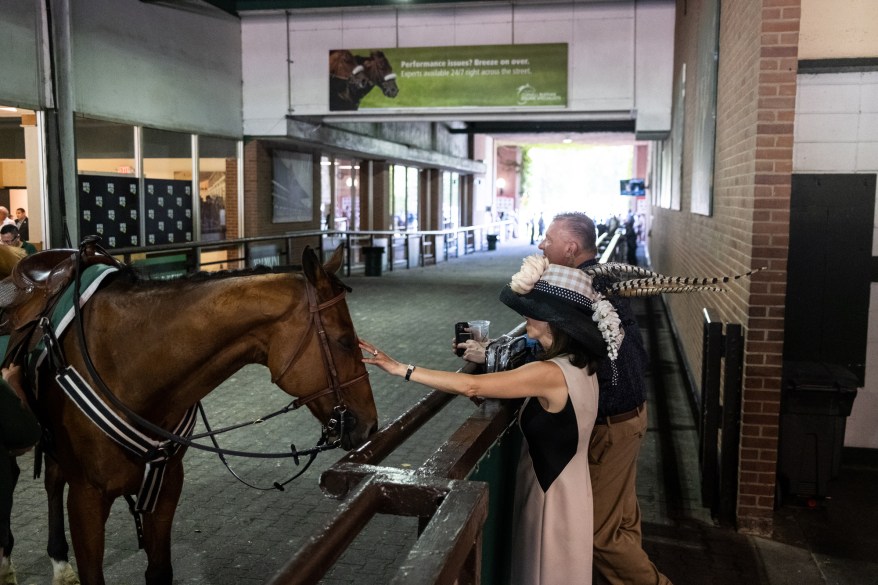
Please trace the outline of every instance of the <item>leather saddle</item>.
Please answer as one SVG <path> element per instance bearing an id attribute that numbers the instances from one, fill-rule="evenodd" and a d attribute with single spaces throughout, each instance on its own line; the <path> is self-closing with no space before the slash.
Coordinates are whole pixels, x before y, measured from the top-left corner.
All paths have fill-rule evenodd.
<path id="1" fill-rule="evenodd" d="M 81 250 L 71 249 L 49 249 L 23 258 L 14 268 L 10 276 L 0 282 L 0 305 L 9 321 L 12 330 L 18 330 L 37 320 L 49 310 L 58 296 L 74 279 L 78 260 L 82 261 L 82 270 L 94 264 L 103 264 L 118 266 L 119 262 L 98 246 L 96 240 L 86 239 Z"/>

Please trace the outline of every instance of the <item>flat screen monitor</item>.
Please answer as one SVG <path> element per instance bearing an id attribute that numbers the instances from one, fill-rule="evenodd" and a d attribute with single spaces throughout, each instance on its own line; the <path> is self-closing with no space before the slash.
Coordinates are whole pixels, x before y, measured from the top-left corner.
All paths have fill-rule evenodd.
<path id="1" fill-rule="evenodd" d="M 632 179 L 620 180 L 620 194 L 624 196 L 645 196 L 645 180 L 636 178 Z"/>

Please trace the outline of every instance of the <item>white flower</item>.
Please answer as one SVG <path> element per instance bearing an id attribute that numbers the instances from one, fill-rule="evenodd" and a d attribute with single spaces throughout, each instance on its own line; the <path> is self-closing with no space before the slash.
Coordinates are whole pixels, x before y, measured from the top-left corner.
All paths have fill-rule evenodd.
<path id="1" fill-rule="evenodd" d="M 602 295 L 598 294 L 594 301 L 593 314 L 592 318 L 596 323 L 607 345 L 608 351 L 608 356 L 611 360 L 615 360 L 618 355 L 618 351 L 624 338 L 624 332 L 621 328 L 621 321 L 615 309 L 610 302 L 605 299 Z"/>
<path id="2" fill-rule="evenodd" d="M 525 258 L 520 271 L 513 275 L 510 284 L 511 289 L 517 294 L 522 295 L 529 293 L 540 278 L 549 265 L 549 261 L 545 256 L 535 254 Z"/>

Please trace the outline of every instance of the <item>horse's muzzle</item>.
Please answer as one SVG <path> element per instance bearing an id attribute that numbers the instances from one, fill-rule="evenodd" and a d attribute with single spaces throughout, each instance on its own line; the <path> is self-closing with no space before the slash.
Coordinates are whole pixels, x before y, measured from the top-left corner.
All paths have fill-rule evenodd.
<path id="1" fill-rule="evenodd" d="M 352 445 L 351 434 L 355 432 L 358 422 L 356 415 L 348 408 L 335 408 L 326 426 L 326 435 L 330 442 L 341 441 L 342 448 L 350 449 Z"/>

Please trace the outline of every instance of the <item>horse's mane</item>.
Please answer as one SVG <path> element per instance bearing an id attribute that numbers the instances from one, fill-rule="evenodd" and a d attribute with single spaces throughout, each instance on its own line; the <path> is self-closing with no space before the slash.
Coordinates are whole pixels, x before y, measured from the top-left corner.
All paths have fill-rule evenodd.
<path id="1" fill-rule="evenodd" d="M 280 266 L 270 267 L 262 265 L 242 269 L 211 271 L 199 271 L 171 279 L 155 279 L 142 272 L 135 266 L 125 265 L 118 275 L 114 275 L 116 279 L 123 279 L 140 289 L 154 287 L 167 287 L 173 283 L 181 286 L 209 282 L 213 282 L 227 279 L 269 274 L 302 274 L 302 266 Z M 335 274 L 329 274 L 330 278 L 335 285 L 350 290 Z"/>
<path id="2" fill-rule="evenodd" d="M 262 265 L 241 269 L 213 271 L 201 271 L 185 275 L 180 277 L 176 280 L 191 282 L 197 282 L 221 280 L 223 279 L 277 273 L 301 273 L 301 266 L 284 266 L 270 267 Z"/>

